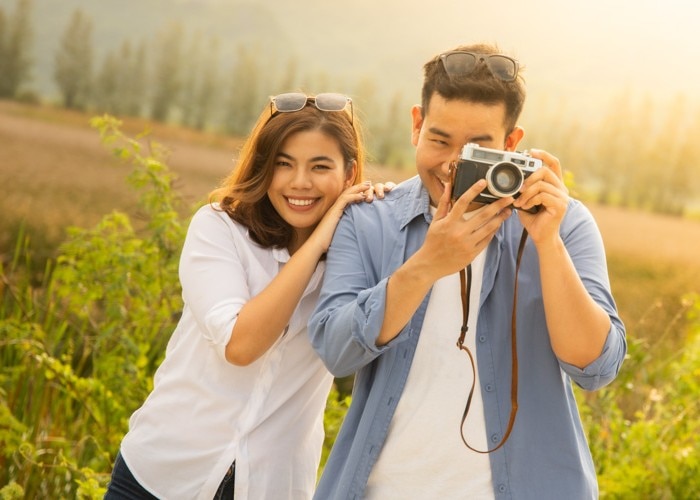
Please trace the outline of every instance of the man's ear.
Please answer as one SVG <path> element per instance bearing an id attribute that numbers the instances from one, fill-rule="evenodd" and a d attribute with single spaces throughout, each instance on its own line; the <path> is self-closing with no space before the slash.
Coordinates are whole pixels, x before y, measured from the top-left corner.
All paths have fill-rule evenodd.
<path id="1" fill-rule="evenodd" d="M 414 146 L 416 146 L 418 142 L 419 137 L 423 122 L 422 107 L 418 105 L 414 105 L 411 109 L 412 123 L 412 128 L 411 141 Z"/>
<path id="2" fill-rule="evenodd" d="M 512 132 L 506 137 L 505 146 L 505 151 L 515 151 L 518 145 L 524 136 L 524 129 L 518 126 L 515 126 Z"/>

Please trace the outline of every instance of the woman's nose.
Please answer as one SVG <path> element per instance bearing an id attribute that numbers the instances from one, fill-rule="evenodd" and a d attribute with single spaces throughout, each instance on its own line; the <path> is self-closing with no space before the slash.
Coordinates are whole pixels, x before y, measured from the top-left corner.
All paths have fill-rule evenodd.
<path id="1" fill-rule="evenodd" d="M 296 168 L 291 183 L 292 187 L 299 188 L 307 188 L 311 186 L 311 177 L 309 172 L 304 168 Z"/>

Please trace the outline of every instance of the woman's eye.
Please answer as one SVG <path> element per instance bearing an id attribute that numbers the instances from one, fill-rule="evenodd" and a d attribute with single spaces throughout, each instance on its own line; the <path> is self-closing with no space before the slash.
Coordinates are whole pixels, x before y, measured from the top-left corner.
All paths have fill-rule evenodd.
<path id="1" fill-rule="evenodd" d="M 317 170 L 327 170 L 331 169 L 331 167 L 327 165 L 319 164 L 317 166 L 316 164 L 313 168 Z"/>

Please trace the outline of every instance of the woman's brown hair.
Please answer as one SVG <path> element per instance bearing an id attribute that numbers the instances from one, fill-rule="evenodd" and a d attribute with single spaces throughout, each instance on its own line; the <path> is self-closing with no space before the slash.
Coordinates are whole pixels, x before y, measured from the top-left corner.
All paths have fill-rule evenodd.
<path id="1" fill-rule="evenodd" d="M 286 139 L 293 134 L 304 131 L 318 130 L 336 140 L 342 154 L 346 171 L 350 171 L 356 161 L 357 167 L 353 185 L 362 181 L 364 162 L 364 150 L 357 116 L 352 117 L 344 111 L 320 111 L 310 100 L 304 108 L 296 112 L 272 113 L 269 106 L 263 111 L 242 147 L 235 167 L 218 188 L 209 195 L 210 203 L 218 202 L 220 208 L 234 220 L 246 226 L 253 241 L 264 247 L 287 248 L 290 244 L 294 234 L 293 229 L 276 211 L 266 195 L 272 179 L 276 157 Z"/>

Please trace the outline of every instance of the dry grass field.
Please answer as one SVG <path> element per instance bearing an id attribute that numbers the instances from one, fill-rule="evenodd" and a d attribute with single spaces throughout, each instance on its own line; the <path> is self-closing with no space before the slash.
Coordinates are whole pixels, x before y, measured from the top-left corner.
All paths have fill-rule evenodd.
<path id="1" fill-rule="evenodd" d="M 127 187 L 125 180 L 128 167 L 116 160 L 100 142 L 98 132 L 89 126 L 89 115 L 47 107 L 28 106 L 0 100 L 0 183 L 3 187 L 3 195 L 0 199 L 0 249 L 7 259 L 19 222 L 26 221 L 36 246 L 53 248 L 63 237 L 67 225 L 90 226 L 115 208 L 139 217 L 135 208 L 136 195 Z M 668 280 L 655 286 L 685 287 L 689 291 L 700 291 L 700 259 L 696 256 L 700 243 L 700 222 L 589 204 L 602 232 L 613 266 L 624 267 L 633 261 L 637 274 L 648 267 L 650 281 L 665 275 Z M 148 130 L 154 140 L 166 146 L 170 152 L 168 163 L 178 176 L 176 187 L 187 205 L 198 204 L 230 169 L 240 141 L 227 136 L 136 120 L 126 120 L 123 129 L 132 136 Z M 366 174 L 374 180 L 401 180 L 413 174 L 369 166 Z"/>

